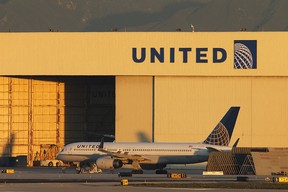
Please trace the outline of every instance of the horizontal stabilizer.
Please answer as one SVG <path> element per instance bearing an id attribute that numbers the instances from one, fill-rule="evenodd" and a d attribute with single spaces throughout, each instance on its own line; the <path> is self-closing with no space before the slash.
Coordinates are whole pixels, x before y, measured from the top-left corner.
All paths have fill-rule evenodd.
<path id="1" fill-rule="evenodd" d="M 239 142 L 240 138 L 238 138 L 235 143 L 234 143 L 232 147 L 234 148 L 237 147 L 237 146 Z"/>
<path id="2" fill-rule="evenodd" d="M 212 152 L 221 152 L 221 150 L 211 147 L 205 147 L 207 148 L 209 153 Z"/>

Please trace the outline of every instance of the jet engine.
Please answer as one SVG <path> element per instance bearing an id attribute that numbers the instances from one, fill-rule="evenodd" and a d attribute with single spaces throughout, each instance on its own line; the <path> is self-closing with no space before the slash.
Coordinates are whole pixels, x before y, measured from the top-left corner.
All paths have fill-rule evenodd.
<path id="1" fill-rule="evenodd" d="M 98 168 L 102 169 L 106 169 L 111 170 L 121 168 L 123 166 L 123 162 L 121 160 L 112 158 L 110 157 L 101 157 L 96 160 L 96 164 Z"/>

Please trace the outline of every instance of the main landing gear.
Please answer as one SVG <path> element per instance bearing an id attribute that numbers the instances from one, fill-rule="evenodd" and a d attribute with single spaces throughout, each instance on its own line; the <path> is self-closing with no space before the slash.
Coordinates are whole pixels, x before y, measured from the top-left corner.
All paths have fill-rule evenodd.
<path id="1" fill-rule="evenodd" d="M 97 167 L 95 163 L 86 163 L 88 164 L 84 164 L 77 166 L 76 170 L 78 174 L 94 173 L 102 173 L 102 170 Z"/>
<path id="2" fill-rule="evenodd" d="M 132 170 L 132 174 L 143 174 L 143 170 L 141 169 L 139 170 Z"/>

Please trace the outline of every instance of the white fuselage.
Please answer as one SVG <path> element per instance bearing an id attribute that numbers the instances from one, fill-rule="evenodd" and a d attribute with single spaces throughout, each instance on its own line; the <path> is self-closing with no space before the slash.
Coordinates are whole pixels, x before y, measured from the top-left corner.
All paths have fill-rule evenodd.
<path id="1" fill-rule="evenodd" d="M 202 143 L 135 143 L 121 142 L 117 143 L 105 142 L 103 136 L 101 143 L 97 142 L 82 142 L 70 144 L 64 147 L 62 151 L 57 154 L 57 159 L 64 161 L 75 162 L 88 161 L 95 162 L 96 166 L 102 169 L 114 169 L 123 167 L 125 165 L 132 165 L 133 169 L 139 170 L 140 166 L 143 169 L 163 169 L 168 164 L 192 164 L 207 161 L 211 151 L 230 151 L 232 147 L 226 146 L 229 144 L 240 108 L 234 106 L 229 109 L 224 116 L 208 136 Z M 235 145 L 237 144 L 238 140 Z"/>
<path id="2" fill-rule="evenodd" d="M 211 145 L 199 143 L 125 143 L 118 143 L 106 142 L 104 148 L 105 150 L 116 153 L 128 155 L 136 159 L 138 157 L 142 159 L 141 164 L 190 164 L 202 162 L 207 161 L 209 156 L 209 152 L 208 148 L 212 148 L 221 151 L 230 151 L 232 147 L 224 146 Z M 64 161 L 72 162 L 91 161 L 96 161 L 99 157 L 110 156 L 109 154 L 99 151 L 98 150 L 100 143 L 98 142 L 80 142 L 76 143 L 70 144 L 64 147 L 62 151 L 57 154 L 57 159 Z"/>

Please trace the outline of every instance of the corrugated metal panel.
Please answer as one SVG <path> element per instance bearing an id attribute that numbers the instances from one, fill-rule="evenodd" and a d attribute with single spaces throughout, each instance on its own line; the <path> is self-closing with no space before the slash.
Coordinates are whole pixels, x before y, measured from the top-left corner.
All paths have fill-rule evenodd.
<path id="1" fill-rule="evenodd" d="M 10 88 L 9 88 L 11 96 L 9 102 L 11 102 L 10 111 L 9 115 L 11 119 L 10 124 L 11 130 L 11 135 L 9 143 L 11 147 L 11 151 L 9 155 L 13 156 L 24 155 L 29 154 L 28 150 L 29 136 L 29 86 L 29 80 L 25 79 L 17 78 L 9 78 L 10 84 Z"/>
<path id="2" fill-rule="evenodd" d="M 2 156 L 6 156 L 11 154 L 11 151 L 12 147 L 10 146 L 11 134 L 11 115 L 9 115 L 11 112 L 11 81 L 8 80 L 8 78 L 2 77 L 0 77 L 0 85 L 1 89 L 0 96 L 0 118 L 1 116 L 0 128 L 2 137 L 0 141 L 0 153 Z"/>
<path id="3" fill-rule="evenodd" d="M 56 137 L 56 130 L 58 122 L 57 121 L 57 109 L 58 111 L 57 98 L 58 90 L 57 88 L 59 85 L 57 81 L 56 82 L 50 81 L 44 79 L 42 80 L 34 80 L 32 84 L 32 108 L 33 118 L 33 141 L 35 145 L 48 144 L 56 144 L 58 139 Z"/>

